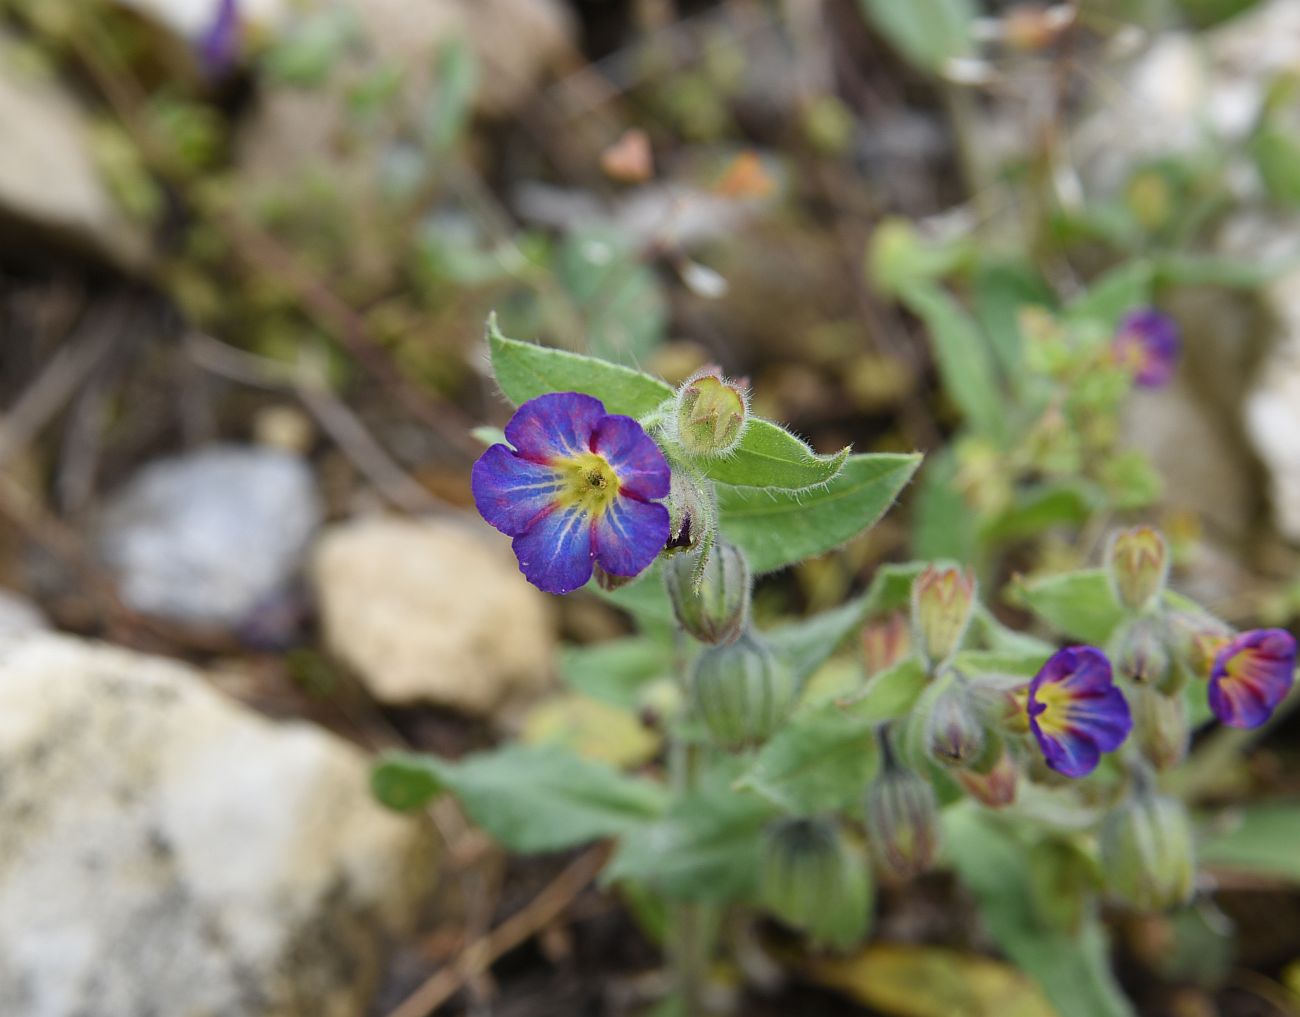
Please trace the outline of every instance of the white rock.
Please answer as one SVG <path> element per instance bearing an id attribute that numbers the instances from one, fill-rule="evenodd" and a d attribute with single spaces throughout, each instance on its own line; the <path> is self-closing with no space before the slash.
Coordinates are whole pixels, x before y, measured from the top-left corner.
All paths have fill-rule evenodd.
<path id="1" fill-rule="evenodd" d="M 166 28 L 179 37 L 192 40 L 198 37 L 214 23 L 221 0 L 116 0 L 120 5 L 128 8 Z M 285 23 L 292 10 L 290 0 L 238 0 L 238 11 L 241 24 L 264 30 L 274 30 Z"/>
<path id="2" fill-rule="evenodd" d="M 4 152 L 0 160 L 0 221 L 8 220 L 24 228 L 17 231 L 6 225 L 2 235 L 16 233 L 24 247 L 51 240 L 51 247 L 69 246 L 87 249 L 131 269 L 144 264 L 148 245 L 143 231 L 124 217 L 97 172 L 91 138 L 91 125 L 85 113 L 53 79 L 29 67 L 18 56 L 16 44 L 0 32 L 0 136 Z"/>
<path id="3" fill-rule="evenodd" d="M 280 590 L 298 568 L 309 541 L 321 519 L 322 509 L 310 468 L 300 458 L 270 448 L 217 445 L 148 465 L 111 499 L 98 526 L 97 545 L 100 557 L 116 576 L 124 600 L 136 610 L 182 621 L 232 626 L 248 619 L 253 611 Z"/>
<path id="4" fill-rule="evenodd" d="M 546 597 L 527 584 L 517 568 L 505 537 L 454 521 L 415 521 L 375 517 L 328 530 L 315 551 L 312 572 L 328 646 L 358 673 L 377 699 L 394 704 L 424 701 L 484 715 L 512 700 L 533 697 L 547 685 L 551 671 L 554 637 Z"/>
<path id="5" fill-rule="evenodd" d="M 1256 450 L 1269 472 L 1271 480 L 1271 496 L 1275 520 L 1280 531 L 1289 541 L 1300 544 L 1300 330 L 1291 334 L 1289 343 L 1278 349 L 1260 373 L 1257 386 L 1247 398 L 1244 413 L 1248 433 Z"/>
<path id="6" fill-rule="evenodd" d="M 273 724 L 207 688 L 198 673 L 178 663 L 60 636 L 41 634 L 0 640 L 0 1012 L 10 1017 L 142 1017 L 149 1014 L 194 1017 L 360 1017 L 376 981 L 387 938 L 411 923 L 432 875 L 431 835 L 422 823 L 386 812 L 367 793 L 367 760 L 343 740 L 304 723 Z"/>
<path id="7" fill-rule="evenodd" d="M 25 598 L 8 590 L 0 589 L 0 638 L 18 635 L 48 629 L 48 623 L 40 609 L 34 604 Z"/>

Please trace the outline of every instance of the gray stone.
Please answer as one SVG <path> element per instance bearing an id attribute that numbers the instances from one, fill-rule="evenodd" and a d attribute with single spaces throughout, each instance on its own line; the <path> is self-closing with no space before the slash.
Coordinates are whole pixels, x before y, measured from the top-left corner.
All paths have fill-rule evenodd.
<path id="1" fill-rule="evenodd" d="M 246 620 L 293 576 L 323 513 L 311 470 L 301 459 L 276 449 L 218 445 L 149 464 L 112 497 L 97 527 L 96 542 L 100 557 L 116 577 L 125 602 L 138 611 L 185 622 L 232 626 Z"/>
<path id="2" fill-rule="evenodd" d="M 337 737 L 303 723 L 273 724 L 209 689 L 195 670 L 174 662 L 61 636 L 38 634 L 0 640 L 0 1012 L 9 1017 L 360 1017 L 376 983 L 389 938 L 406 931 L 430 884 L 434 859 L 431 835 L 423 822 L 386 812 L 368 795 L 366 758 Z"/>
<path id="3" fill-rule="evenodd" d="M 554 649 L 553 628 L 546 596 L 529 586 L 517 569 L 507 538 L 485 528 L 448 520 L 414 521 L 379 517 L 334 527 L 323 536 L 313 556 L 312 574 L 327 643 L 333 652 L 355 670 L 378 700 L 394 704 L 428 702 L 482 715 L 538 695 L 549 683 Z"/>
<path id="4" fill-rule="evenodd" d="M 51 76 L 21 59 L 18 45 L 0 31 L 0 136 L 3 140 L 3 156 L 0 160 L 0 222 L 10 250 L 44 245 L 85 249 L 131 269 L 143 265 L 147 254 L 147 239 L 142 229 L 125 219 L 96 169 L 90 119 Z"/>

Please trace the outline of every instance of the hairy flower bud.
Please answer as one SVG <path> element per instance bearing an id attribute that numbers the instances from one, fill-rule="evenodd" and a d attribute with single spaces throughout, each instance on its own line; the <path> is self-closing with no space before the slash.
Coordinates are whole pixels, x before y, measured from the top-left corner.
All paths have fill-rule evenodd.
<path id="1" fill-rule="evenodd" d="M 1135 691 L 1130 700 L 1134 717 L 1134 734 L 1139 748 L 1148 761 L 1158 770 L 1170 769 L 1182 762 L 1188 751 L 1190 731 L 1186 698 L 1180 693 L 1169 695 L 1153 687 L 1143 687 Z"/>
<path id="2" fill-rule="evenodd" d="M 902 660 L 911 652 L 911 638 L 907 620 L 902 612 L 895 612 L 887 617 L 869 622 L 863 627 L 861 634 L 864 668 L 868 678 L 888 669 Z"/>
<path id="3" fill-rule="evenodd" d="M 733 643 L 706 648 L 696 659 L 692 675 L 691 690 L 695 709 L 718 744 L 730 749 L 762 743 L 780 727 L 792 709 L 798 693 L 798 684 L 792 671 L 767 643 L 751 632 L 745 632 Z"/>
<path id="4" fill-rule="evenodd" d="M 960 769 L 955 772 L 956 778 L 966 792 L 989 808 L 1003 808 L 1014 803 L 1018 787 L 1019 771 L 1010 752 L 1003 746 L 1001 753 L 988 771 L 983 773 L 973 769 Z"/>
<path id="5" fill-rule="evenodd" d="M 912 623 L 918 648 L 932 665 L 944 662 L 958 649 L 970 619 L 975 599 L 975 580 L 970 574 L 958 568 L 929 565 L 916 577 L 912 589 Z"/>
<path id="6" fill-rule="evenodd" d="M 936 799 L 931 785 L 915 772 L 890 761 L 882 773 L 869 787 L 866 798 L 866 819 L 873 857 L 884 872 L 900 880 L 911 878 L 927 870 L 933 862 L 937 848 L 938 820 Z"/>
<path id="7" fill-rule="evenodd" d="M 734 451 L 739 444 L 748 417 L 748 398 L 744 387 L 723 377 L 716 367 L 708 367 L 688 379 L 677 392 L 676 431 L 678 442 L 685 451 L 693 455 L 712 457 L 724 456 Z"/>
<path id="8" fill-rule="evenodd" d="M 1107 573 L 1117 600 L 1131 610 L 1140 612 L 1151 606 L 1164 588 L 1169 570 L 1169 555 L 1165 540 L 1158 530 L 1149 526 L 1140 526 L 1113 534 L 1106 557 Z"/>
<path id="9" fill-rule="evenodd" d="M 1206 681 L 1211 675 L 1218 652 L 1232 637 L 1233 632 L 1230 627 L 1205 611 L 1197 609 L 1181 609 L 1168 612 L 1166 616 L 1167 643 L 1174 653 L 1177 666 L 1172 669 L 1181 680 L 1191 676 Z M 1182 684 L 1182 680 L 1167 687 L 1167 691 Z"/>
<path id="10" fill-rule="evenodd" d="M 668 560 L 664 572 L 668 593 L 677 620 L 690 635 L 704 643 L 715 645 L 734 642 L 743 630 L 747 621 L 750 596 L 750 572 L 744 553 L 732 544 L 721 542 L 712 548 L 701 570 L 697 555 L 676 555 Z"/>
<path id="11" fill-rule="evenodd" d="M 983 755 L 988 740 L 984 726 L 967 681 L 957 676 L 946 676 L 939 679 L 942 684 L 930 702 L 924 720 L 924 748 L 929 756 L 943 765 L 953 767 L 969 767 Z"/>
<path id="12" fill-rule="evenodd" d="M 1128 801 L 1114 810 L 1103 823 L 1100 836 L 1101 858 L 1107 889 L 1117 899 L 1138 910 L 1149 911 L 1165 910 L 1185 903 L 1191 896 L 1194 886 L 1194 867 L 1189 820 L 1184 806 L 1177 800 L 1144 788 L 1136 791 Z"/>
<path id="13" fill-rule="evenodd" d="M 788 925 L 806 932 L 816 941 L 844 950 L 861 941 L 867 932 L 873 900 L 873 884 L 866 858 L 832 819 L 782 819 L 765 830 L 759 892 L 766 908 Z"/>
<path id="14" fill-rule="evenodd" d="M 669 553 L 696 550 L 711 529 L 716 513 L 712 510 L 711 497 L 689 473 L 681 470 L 672 470 L 669 493 L 666 504 L 669 511 L 670 527 L 666 548 Z"/>
<path id="15" fill-rule="evenodd" d="M 1113 644 L 1111 656 L 1118 674 L 1138 684 L 1163 685 L 1168 678 L 1171 665 L 1170 656 L 1166 646 L 1165 626 L 1160 618 L 1143 614 L 1122 626 Z"/>

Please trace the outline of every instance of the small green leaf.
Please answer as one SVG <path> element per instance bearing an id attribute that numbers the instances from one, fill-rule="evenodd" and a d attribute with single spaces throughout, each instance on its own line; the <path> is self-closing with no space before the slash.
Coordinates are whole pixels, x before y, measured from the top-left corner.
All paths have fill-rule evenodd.
<path id="1" fill-rule="evenodd" d="M 978 551 L 977 517 L 957 486 L 957 459 L 950 447 L 928 458 L 920 476 L 913 502 L 912 534 L 914 555 L 923 560 L 948 559 L 963 563 L 973 563 Z"/>
<path id="2" fill-rule="evenodd" d="M 919 454 L 881 454 L 849 456 L 840 474 L 824 486 L 796 492 L 732 487 L 720 488 L 721 529 L 725 536 L 746 551 L 754 573 L 770 572 L 833 549 L 871 526 L 890 506 L 916 470 L 921 458 Z"/>
<path id="3" fill-rule="evenodd" d="M 990 933 L 1010 959 L 1036 980 L 1061 1017 L 1136 1017 L 1133 1007 L 1123 995 L 1111 973 L 1105 931 L 1095 914 L 1087 913 L 1077 934 L 1046 926 L 1037 915 L 1024 847 L 1005 825 L 967 801 L 946 809 L 943 816 L 944 847 L 960 878 L 974 896 Z"/>
<path id="4" fill-rule="evenodd" d="M 673 396 L 672 387 L 649 375 L 595 358 L 507 338 L 501 334 L 494 315 L 488 319 L 487 332 L 494 376 L 503 393 L 515 405 L 549 392 L 578 392 L 600 399 L 609 413 L 640 417 L 650 413 Z"/>
<path id="5" fill-rule="evenodd" d="M 381 757 L 372 770 L 371 779 L 372 792 L 381 803 L 396 811 L 409 811 L 423 807 L 444 791 L 445 787 L 438 774 L 436 763 L 431 764 L 430 757 L 412 753 L 393 752 Z"/>
<path id="6" fill-rule="evenodd" d="M 447 151 L 461 138 L 471 110 L 479 76 L 479 66 L 473 51 L 463 40 L 453 38 L 439 47 L 434 64 L 434 86 L 429 92 L 428 104 L 423 117 L 423 140 L 429 151 L 440 154 Z"/>
<path id="7" fill-rule="evenodd" d="M 1104 570 L 1094 569 L 1048 576 L 1019 584 L 1015 591 L 1025 605 L 1054 628 L 1069 638 L 1104 647 L 1111 635 L 1124 618 L 1124 611 L 1115 600 Z"/>
<path id="8" fill-rule="evenodd" d="M 1300 802 L 1249 806 L 1231 818 L 1224 829 L 1208 832 L 1201 840 L 1198 853 L 1202 861 L 1212 865 L 1279 878 L 1300 886 Z"/>
<path id="9" fill-rule="evenodd" d="M 705 776 L 699 787 L 674 801 L 664 817 L 637 830 L 635 835 L 624 837 L 603 876 L 607 882 L 632 880 L 649 885 L 669 897 L 692 900 L 742 900 L 755 898 L 760 856 L 760 830 L 777 813 L 770 803 L 756 796 L 736 793 L 731 787 L 738 775 L 735 761 L 729 759 Z"/>
<path id="10" fill-rule="evenodd" d="M 641 706 L 639 695 L 646 685 L 660 677 L 671 673 L 671 656 L 662 640 L 637 636 L 613 640 L 588 646 L 568 646 L 561 651 L 560 672 L 565 684 L 574 690 L 611 705 L 631 710 Z"/>
<path id="11" fill-rule="evenodd" d="M 904 288 L 900 296 L 904 304 L 926 324 L 945 391 L 975 429 L 995 440 L 1001 440 L 1006 434 L 1005 406 L 1006 400 L 989 347 L 979 329 L 962 308 L 944 291 L 933 285 L 914 284 Z"/>
<path id="12" fill-rule="evenodd" d="M 1215 285 L 1233 288 L 1251 289 L 1268 284 L 1300 266 L 1300 256 L 1265 259 L 1249 259 L 1244 257 L 1186 254 L 1168 254 L 1160 257 L 1154 263 L 1156 278 L 1160 283 L 1186 286 Z"/>
<path id="13" fill-rule="evenodd" d="M 455 794 L 470 817 L 509 850 L 521 852 L 554 851 L 641 828 L 661 814 L 668 804 L 665 789 L 646 780 L 623 775 L 607 764 L 581 758 L 555 746 L 510 745 L 497 750 L 480 753 L 455 763 L 428 756 L 429 769 Z"/>
<path id="14" fill-rule="evenodd" d="M 1257 133 L 1252 142 L 1250 148 L 1261 177 L 1272 198 L 1280 204 L 1300 208 L 1300 143 L 1290 132 L 1272 128 L 1267 128 Z"/>
<path id="15" fill-rule="evenodd" d="M 802 815 L 851 808 L 859 803 L 878 764 L 878 744 L 872 723 L 832 702 L 796 716 L 765 745 L 746 774 L 736 784 L 737 789 L 755 792 L 788 812 Z"/>
<path id="16" fill-rule="evenodd" d="M 792 662 L 798 680 L 802 683 L 821 667 L 850 634 L 857 631 L 866 617 L 868 597 L 864 594 L 838 607 L 792 624 L 785 625 L 765 633 L 770 642 Z"/>
<path id="17" fill-rule="evenodd" d="M 1093 282 L 1086 292 L 1067 305 L 1066 314 L 1069 319 L 1075 321 L 1091 320 L 1099 324 L 1109 333 L 1116 329 L 1121 319 L 1128 311 L 1150 304 L 1153 273 L 1152 265 L 1144 260 L 1133 260 L 1109 271 Z"/>
<path id="18" fill-rule="evenodd" d="M 871 677 L 861 692 L 839 707 L 861 723 L 877 725 L 901 718 L 909 712 L 920 697 L 928 682 L 927 672 L 916 658 L 908 658 Z"/>
<path id="19" fill-rule="evenodd" d="M 657 562 L 633 582 L 611 591 L 602 590 L 594 584 L 589 584 L 586 590 L 630 615 L 640 630 L 653 636 L 666 638 L 677 624 L 662 576 L 662 562 Z"/>
<path id="20" fill-rule="evenodd" d="M 819 455 L 803 442 L 780 426 L 766 420 L 752 419 L 747 425 L 736 453 L 724 458 L 695 461 L 705 475 L 716 481 L 736 486 L 797 490 L 823 484 L 835 478 L 848 458 L 850 451 L 847 447 L 831 455 Z"/>
<path id="21" fill-rule="evenodd" d="M 1023 340 L 1020 323 L 1020 311 L 1027 307 L 1052 308 L 1056 300 L 1050 288 L 1030 265 L 1013 262 L 994 262 L 979 267 L 973 281 L 973 293 L 975 314 L 985 333 L 1003 371 L 1009 378 L 1016 379 L 1021 375 L 1023 364 Z"/>
<path id="22" fill-rule="evenodd" d="M 968 54 L 972 46 L 972 27 L 979 11 L 972 0 L 859 0 L 867 20 L 906 58 L 920 69 L 936 73 L 941 72 L 950 60 Z"/>
<path id="23" fill-rule="evenodd" d="M 1013 504 L 995 517 L 986 521 L 981 532 L 982 539 L 989 543 L 1026 539 L 1057 526 L 1077 527 L 1083 524 L 1102 504 L 1103 498 L 1093 486 L 1077 480 L 1071 480 L 1042 484 L 1016 493 Z"/>

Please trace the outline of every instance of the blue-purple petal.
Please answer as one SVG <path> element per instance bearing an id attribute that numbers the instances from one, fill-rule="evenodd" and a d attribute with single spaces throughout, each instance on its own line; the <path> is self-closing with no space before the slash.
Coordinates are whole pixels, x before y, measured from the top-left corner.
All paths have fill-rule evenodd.
<path id="1" fill-rule="evenodd" d="M 1111 664 L 1102 652 L 1093 647 L 1079 646 L 1059 650 L 1045 664 L 1029 685 L 1026 707 L 1030 727 L 1050 767 L 1070 777 L 1086 776 L 1098 765 L 1101 754 L 1118 748 L 1131 732 L 1133 723 L 1129 706 L 1121 691 L 1114 685 Z"/>
<path id="2" fill-rule="evenodd" d="M 1296 657 L 1296 641 L 1289 632 L 1278 628 L 1242 632 L 1223 645 L 1216 656 L 1207 691 L 1210 707 L 1220 721 L 1229 726 L 1248 729 L 1262 725 L 1286 696 L 1294 680 Z"/>
<path id="3" fill-rule="evenodd" d="M 1054 735 L 1044 732 L 1035 725 L 1034 733 L 1048 766 L 1067 777 L 1076 778 L 1087 776 L 1099 765 L 1101 752 L 1098 746 L 1090 739 L 1070 732 Z"/>
<path id="4" fill-rule="evenodd" d="M 562 487 L 561 475 L 551 466 L 521 458 L 504 445 L 496 444 L 487 449 L 474 465 L 471 476 L 471 487 L 476 507 L 485 520 L 495 528 L 512 537 L 522 535 L 535 520 L 552 507 Z"/>
<path id="5" fill-rule="evenodd" d="M 633 418 L 620 415 L 607 415 L 598 423 L 592 441 L 592 450 L 604 457 L 619 478 L 621 490 L 645 501 L 666 497 L 669 492 L 671 475 L 669 466 L 660 448 Z"/>
<path id="6" fill-rule="evenodd" d="M 555 510 L 535 520 L 528 530 L 514 538 L 513 546 L 521 571 L 530 583 L 544 591 L 555 594 L 566 594 L 585 585 L 592 575 L 594 554 L 591 517 L 575 506 L 565 511 Z"/>
<path id="7" fill-rule="evenodd" d="M 621 576 L 635 576 L 649 566 L 663 549 L 668 538 L 670 528 L 669 513 L 663 505 L 645 502 L 620 494 L 607 511 L 597 518 L 593 527 L 594 546 L 598 563 L 609 574 Z"/>
<path id="8" fill-rule="evenodd" d="M 1129 706 L 1121 690 L 1113 685 L 1100 693 L 1079 698 L 1068 711 L 1069 723 L 1084 732 L 1102 752 L 1113 751 L 1121 745 L 1132 730 L 1133 722 Z"/>
<path id="9" fill-rule="evenodd" d="M 593 436 L 598 424 L 605 415 L 603 404 L 592 396 L 572 392 L 544 394 L 522 404 L 505 427 L 506 437 L 520 455 L 525 458 L 543 462 L 590 452 Z"/>
<path id="10" fill-rule="evenodd" d="M 1173 377 L 1181 347 L 1179 327 L 1172 318 L 1152 308 L 1141 308 L 1128 313 L 1121 322 L 1115 338 L 1115 348 L 1123 361 L 1133 363 L 1136 368 L 1135 381 L 1139 387 L 1154 388 L 1163 386 Z"/>

